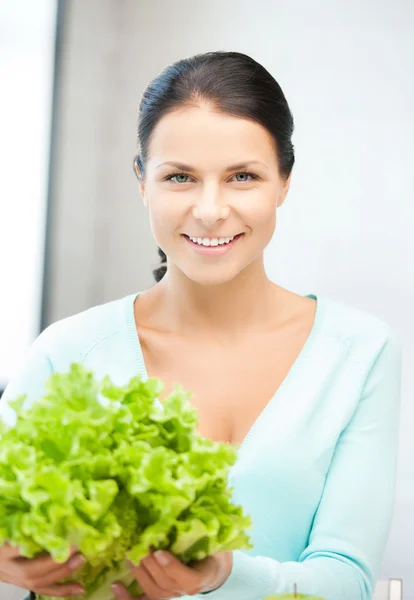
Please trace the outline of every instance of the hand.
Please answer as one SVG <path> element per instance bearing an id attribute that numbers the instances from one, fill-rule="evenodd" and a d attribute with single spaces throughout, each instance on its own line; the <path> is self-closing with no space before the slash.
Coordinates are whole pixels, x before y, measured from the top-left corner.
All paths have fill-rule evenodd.
<path id="1" fill-rule="evenodd" d="M 0 581 L 6 583 L 14 585 L 43 595 L 50 596 L 64 597 L 72 594 L 76 595 L 84 593 L 84 588 L 75 582 L 57 585 L 57 582 L 62 580 L 68 577 L 86 561 L 80 554 L 76 554 L 76 548 L 72 549 L 71 555 L 66 563 L 56 563 L 49 554 L 30 559 L 24 558 L 20 555 L 20 550 L 6 543 L 0 547 Z"/>
<path id="2" fill-rule="evenodd" d="M 194 563 L 190 566 L 185 565 L 169 552 L 165 551 L 157 551 L 142 560 L 138 567 L 131 565 L 132 572 L 144 591 L 144 596 L 139 597 L 154 600 L 164 600 L 185 595 L 194 595 L 202 592 L 213 591 L 222 585 L 230 574 L 232 566 L 232 552 L 220 553 Z M 122 584 L 114 583 L 112 588 L 117 600 L 135 600 Z"/>

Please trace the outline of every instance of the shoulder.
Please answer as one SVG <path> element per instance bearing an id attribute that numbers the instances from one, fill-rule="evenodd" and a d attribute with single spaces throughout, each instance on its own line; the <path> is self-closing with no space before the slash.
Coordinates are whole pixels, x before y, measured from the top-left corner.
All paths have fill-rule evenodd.
<path id="1" fill-rule="evenodd" d="M 399 332 L 389 323 L 373 312 L 326 296 L 319 296 L 323 325 L 326 335 L 332 336 L 341 342 L 348 350 L 351 357 L 359 364 L 363 364 L 369 367 L 385 349 L 400 362 L 402 353 L 402 342 Z"/>
<path id="2" fill-rule="evenodd" d="M 53 372 L 66 372 L 72 363 L 79 362 L 93 370 L 100 379 L 107 374 L 122 384 L 137 372 L 137 365 L 129 355 L 129 327 L 133 328 L 133 305 L 136 294 L 93 307 L 69 317 L 57 321 L 45 329 L 32 344 L 19 371 L 7 386 L 0 404 L 0 417 L 11 423 L 14 419 L 13 412 L 8 405 L 10 399 L 23 395 L 27 397 L 27 406 L 44 393 L 45 382 Z"/>
<path id="3" fill-rule="evenodd" d="M 132 305 L 135 294 L 95 306 L 71 316 L 57 321 L 46 328 L 32 345 L 38 349 L 47 356 L 55 371 L 63 368 L 67 362 L 84 362 L 87 355 L 100 345 L 108 343 L 121 335 L 124 330 L 129 309 Z"/>

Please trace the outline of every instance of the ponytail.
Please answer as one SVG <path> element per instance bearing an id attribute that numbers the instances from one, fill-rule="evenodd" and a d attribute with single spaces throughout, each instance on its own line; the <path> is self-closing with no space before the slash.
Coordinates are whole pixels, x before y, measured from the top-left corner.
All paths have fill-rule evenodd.
<path id="1" fill-rule="evenodd" d="M 166 255 L 161 248 L 158 248 L 158 255 L 159 255 L 161 259 L 161 263 L 157 268 L 153 270 L 153 274 L 155 279 L 157 283 L 163 278 L 167 271 L 167 259 Z"/>

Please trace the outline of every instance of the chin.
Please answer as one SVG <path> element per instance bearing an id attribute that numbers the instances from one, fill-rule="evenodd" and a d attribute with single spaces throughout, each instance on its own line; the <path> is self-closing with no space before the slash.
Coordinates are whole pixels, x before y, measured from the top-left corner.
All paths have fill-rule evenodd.
<path id="1" fill-rule="evenodd" d="M 195 272 L 191 269 L 183 270 L 183 274 L 195 283 L 202 286 L 207 286 L 220 285 L 228 283 L 236 278 L 240 272 L 240 270 L 228 269 L 219 269 L 200 268 Z"/>

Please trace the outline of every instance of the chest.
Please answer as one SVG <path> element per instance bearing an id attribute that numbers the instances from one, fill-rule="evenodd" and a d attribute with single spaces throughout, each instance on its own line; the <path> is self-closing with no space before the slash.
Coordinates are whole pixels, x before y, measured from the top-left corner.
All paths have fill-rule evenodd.
<path id="1" fill-rule="evenodd" d="M 312 318 L 297 321 L 282 329 L 256 336 L 249 340 L 224 347 L 214 343 L 209 343 L 158 334 L 150 330 L 140 330 L 139 335 L 148 376 L 160 378 L 166 386 L 160 397 L 160 401 L 173 391 L 176 383 L 181 384 L 185 390 L 192 393 L 191 403 L 197 408 L 199 415 L 199 430 L 202 435 L 212 440 L 232 442 L 239 445 L 244 439 L 254 423 L 268 403 L 276 394 L 294 365 L 306 342 L 312 328 Z"/>

